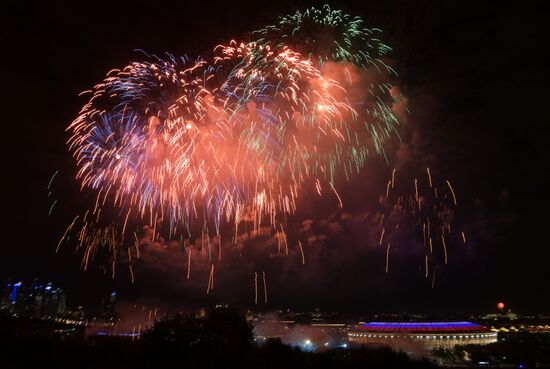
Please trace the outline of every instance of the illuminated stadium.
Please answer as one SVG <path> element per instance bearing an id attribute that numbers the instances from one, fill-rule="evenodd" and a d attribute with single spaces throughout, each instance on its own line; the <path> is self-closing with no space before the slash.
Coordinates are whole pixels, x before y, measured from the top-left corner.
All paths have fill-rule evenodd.
<path id="1" fill-rule="evenodd" d="M 473 344 L 482 345 L 492 343 L 497 341 L 497 333 L 491 331 L 486 327 L 476 324 L 468 322 L 369 322 L 371 323 L 360 324 L 350 329 L 348 333 L 349 342 L 359 344 L 385 346 L 389 346 L 395 349 L 406 351 L 414 347 L 421 348 L 429 350 L 439 348 L 451 348 L 457 345 L 462 345 Z"/>

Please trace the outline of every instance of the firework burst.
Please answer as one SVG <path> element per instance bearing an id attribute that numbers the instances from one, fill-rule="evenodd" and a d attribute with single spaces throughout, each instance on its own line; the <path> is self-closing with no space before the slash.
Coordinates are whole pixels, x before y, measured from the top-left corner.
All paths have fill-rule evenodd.
<path id="1" fill-rule="evenodd" d="M 169 224 L 168 240 L 185 232 L 190 238 L 193 226 L 200 229 L 201 237 L 215 236 L 220 247 L 217 256 L 221 258 L 221 224 L 233 224 L 235 241 L 241 222 L 253 222 L 257 232 L 263 224 L 282 229 L 281 218 L 296 212 L 300 193 L 309 185 L 321 195 L 325 189 L 336 195 L 341 208 L 343 203 L 337 191 L 336 178 L 341 177 L 348 179 L 364 167 L 370 153 L 384 154 L 384 142 L 397 133 L 398 117 L 392 107 L 401 101 L 401 95 L 390 83 L 395 74 L 383 59 L 390 49 L 377 38 L 380 30 L 364 28 L 362 19 L 325 7 L 279 18 L 276 24 L 252 33 L 249 42 L 230 42 L 216 47 L 210 59 L 177 58 L 168 54 L 164 58 L 145 54 L 146 61 L 132 63 L 121 69 L 112 70 L 103 81 L 87 92 L 92 95 L 68 129 L 70 136 L 68 145 L 78 165 L 78 178 L 83 189 L 95 192 L 95 204 L 84 216 L 71 222 L 62 239 L 72 232 L 78 232 L 79 245 L 85 248 L 84 265 L 88 262 L 98 247 L 108 245 L 115 261 L 118 250 L 125 250 L 124 243 L 134 244 L 139 256 L 139 233 L 146 224 L 153 242 L 163 226 Z M 116 212 L 117 220 L 102 222 L 102 210 L 108 206 Z M 214 287 L 214 266 L 212 262 L 207 291 Z M 207 259 L 214 260 L 209 250 Z"/>

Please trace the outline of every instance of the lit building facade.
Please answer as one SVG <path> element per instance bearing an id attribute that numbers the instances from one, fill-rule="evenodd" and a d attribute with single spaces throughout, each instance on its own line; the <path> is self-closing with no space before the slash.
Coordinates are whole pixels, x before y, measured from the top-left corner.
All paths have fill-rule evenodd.
<path id="1" fill-rule="evenodd" d="M 55 286 L 51 283 L 41 284 L 36 281 L 29 285 L 22 282 L 13 282 L 8 281 L 5 286 L 1 300 L 1 308 L 13 314 L 28 317 L 52 319 L 65 313 L 66 307 L 66 296 L 63 290 Z"/>
<path id="2" fill-rule="evenodd" d="M 379 346 L 388 346 L 399 351 L 409 351 L 417 349 L 431 350 L 441 348 L 450 349 L 458 345 L 465 345 L 470 344 L 483 345 L 497 342 L 497 333 L 493 332 L 487 328 L 483 326 L 469 322 L 369 322 L 371 323 L 360 324 L 350 328 L 348 335 L 350 343 Z"/>

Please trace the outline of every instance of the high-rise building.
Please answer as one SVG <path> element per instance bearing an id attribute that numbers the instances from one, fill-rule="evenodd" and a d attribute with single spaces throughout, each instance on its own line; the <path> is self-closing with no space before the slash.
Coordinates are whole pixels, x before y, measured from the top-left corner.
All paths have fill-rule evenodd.
<path id="1" fill-rule="evenodd" d="M 14 282 L 8 281 L 2 291 L 1 304 L 2 309 L 17 315 L 36 318 L 54 318 L 66 311 L 66 296 L 62 289 L 53 285 L 51 282 L 44 285 L 35 280 L 32 284 L 26 285 L 22 282 Z"/>
<path id="2" fill-rule="evenodd" d="M 24 307 L 24 287 L 22 282 L 14 282 L 9 285 L 10 288 L 9 293 L 9 298 L 8 298 L 10 306 L 9 311 L 13 312 L 17 312 Z"/>
<path id="3" fill-rule="evenodd" d="M 114 321 L 118 318 L 115 309 L 116 299 L 117 295 L 116 291 L 114 291 L 109 294 L 103 296 L 102 301 L 98 316 L 101 319 L 105 321 Z"/>

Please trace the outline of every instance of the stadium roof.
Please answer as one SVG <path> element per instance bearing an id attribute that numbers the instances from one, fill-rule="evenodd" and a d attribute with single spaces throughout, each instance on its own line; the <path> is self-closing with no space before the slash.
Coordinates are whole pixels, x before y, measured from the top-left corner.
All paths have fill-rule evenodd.
<path id="1" fill-rule="evenodd" d="M 403 333 L 426 332 L 440 333 L 449 332 L 484 332 L 488 331 L 487 327 L 469 322 L 371 322 L 359 325 L 359 330 L 363 331 L 380 332 L 405 332 Z"/>

